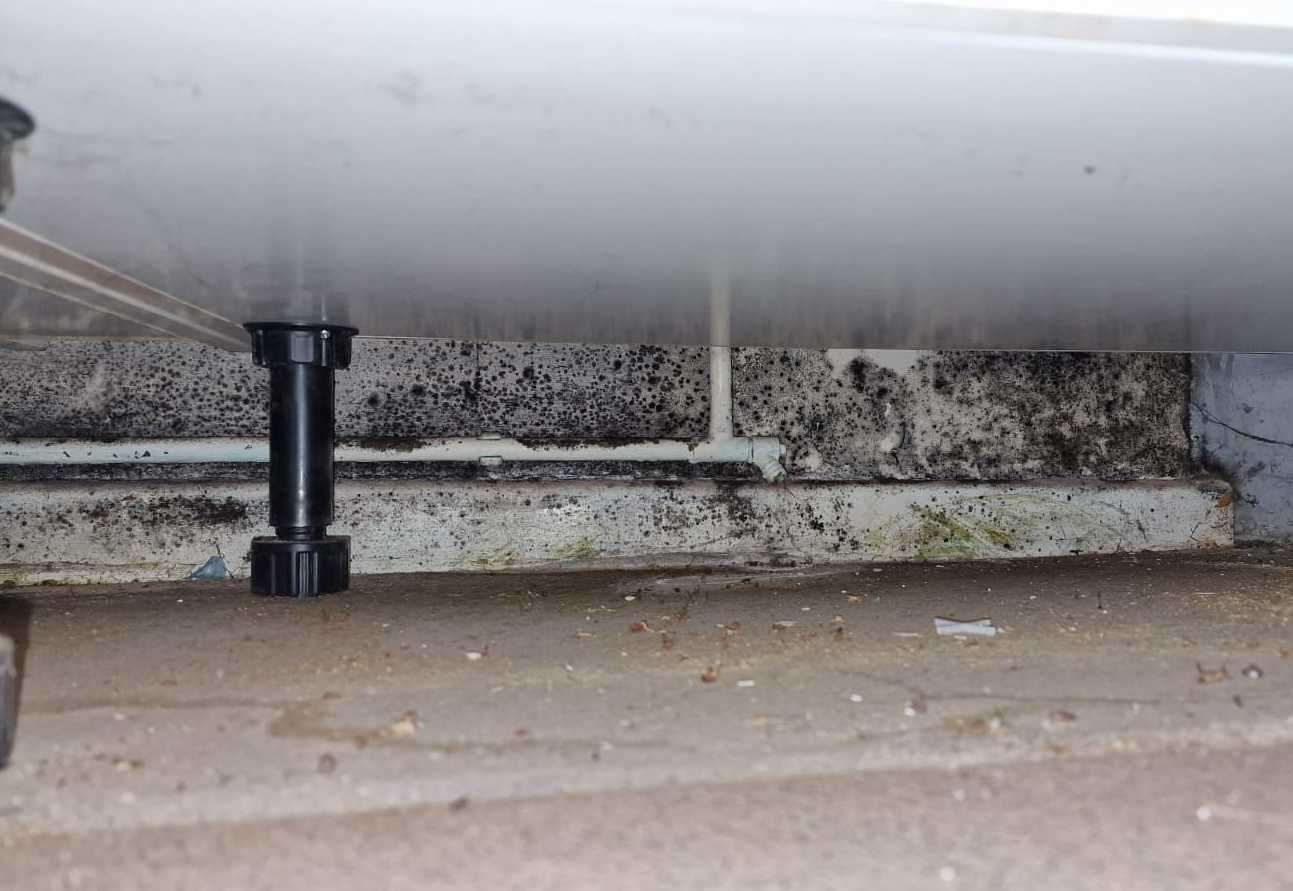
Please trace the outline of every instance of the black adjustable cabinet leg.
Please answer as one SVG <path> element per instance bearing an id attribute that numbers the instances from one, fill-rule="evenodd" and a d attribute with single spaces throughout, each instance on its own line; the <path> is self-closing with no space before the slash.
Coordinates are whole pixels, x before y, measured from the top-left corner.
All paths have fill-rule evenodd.
<path id="1" fill-rule="evenodd" d="M 337 325 L 263 322 L 244 325 L 251 335 L 255 363 L 270 370 L 270 472 L 269 519 L 277 535 L 253 538 L 251 549 L 251 588 L 253 593 L 305 597 L 346 590 L 349 585 L 349 537 L 327 535 L 325 528 L 333 522 L 334 477 L 333 472 L 335 370 L 349 367 L 352 338 L 357 329 Z"/>

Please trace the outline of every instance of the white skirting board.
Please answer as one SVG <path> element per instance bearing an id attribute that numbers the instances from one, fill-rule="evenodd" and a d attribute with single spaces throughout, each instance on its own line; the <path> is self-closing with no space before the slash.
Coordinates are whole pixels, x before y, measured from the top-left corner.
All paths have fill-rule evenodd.
<path id="1" fill-rule="evenodd" d="M 359 573 L 528 569 L 538 568 L 813 564 L 918 560 L 944 561 L 1229 547 L 1233 541 L 1231 495 L 1228 486 L 1210 479 L 1124 482 L 1042 481 L 1019 483 L 807 483 L 787 484 L 691 482 L 344 482 L 337 485 L 337 521 L 329 532 L 352 535 L 352 568 Z M 0 580 L 6 584 L 110 582 L 183 578 L 213 555 L 222 555 L 235 576 L 246 577 L 249 539 L 270 533 L 264 483 L 57 483 L 0 484 Z"/>

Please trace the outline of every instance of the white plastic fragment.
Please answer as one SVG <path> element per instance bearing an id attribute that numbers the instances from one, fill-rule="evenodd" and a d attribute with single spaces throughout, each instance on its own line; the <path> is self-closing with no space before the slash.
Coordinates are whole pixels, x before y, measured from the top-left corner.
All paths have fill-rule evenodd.
<path id="1" fill-rule="evenodd" d="M 216 555 L 209 558 L 202 566 L 195 569 L 185 578 L 189 581 L 223 580 L 232 577 L 222 556 Z"/>
<path id="2" fill-rule="evenodd" d="M 991 637 L 997 635 L 999 631 L 989 618 L 963 621 L 941 617 L 936 617 L 934 621 L 936 632 L 940 636 L 959 635 L 982 636 Z"/>

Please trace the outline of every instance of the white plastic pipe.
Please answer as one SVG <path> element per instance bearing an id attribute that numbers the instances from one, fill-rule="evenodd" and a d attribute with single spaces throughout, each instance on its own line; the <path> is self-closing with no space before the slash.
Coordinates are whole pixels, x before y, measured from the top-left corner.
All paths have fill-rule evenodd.
<path id="1" fill-rule="evenodd" d="M 734 433 L 732 398 L 732 371 L 730 330 L 731 306 L 731 296 L 729 279 L 725 270 L 716 267 L 711 273 L 710 312 L 710 375 L 711 379 L 710 420 L 710 441 L 717 442 L 732 438 Z"/>
<path id="2" fill-rule="evenodd" d="M 724 440 L 695 443 L 673 440 L 657 440 L 617 445 L 527 445 L 511 438 L 457 438 L 426 441 L 414 447 L 385 449 L 339 443 L 335 451 L 335 461 L 363 463 L 404 462 L 477 462 L 493 465 L 509 461 L 563 461 L 586 462 L 609 461 L 686 461 L 692 463 L 746 463 L 756 465 L 767 480 L 776 481 L 785 475 L 780 463 L 784 448 L 775 437 L 730 437 Z M 267 463 L 270 457 L 267 440 L 234 438 L 196 438 L 190 439 L 97 441 L 81 440 L 52 441 L 25 439 L 0 443 L 0 464 L 19 465 L 54 464 L 103 464 Z"/>

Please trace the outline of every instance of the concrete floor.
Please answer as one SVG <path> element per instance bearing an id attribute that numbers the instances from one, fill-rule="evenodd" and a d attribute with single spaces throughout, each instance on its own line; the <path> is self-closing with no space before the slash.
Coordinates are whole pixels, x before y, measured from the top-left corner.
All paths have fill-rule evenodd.
<path id="1" fill-rule="evenodd" d="M 376 576 L 357 579 L 353 592 L 306 603 L 252 598 L 241 583 L 196 583 L 8 591 L 0 601 L 0 628 L 25 643 L 23 706 L 14 761 L 0 776 L 0 887 L 45 888 L 851 888 L 1285 888 L 1293 865 L 1293 551 L 1248 550 L 1220 553 L 750 573 L 608 573 Z M 991 618 L 1005 633 L 992 639 L 936 637 L 933 617 Z"/>

